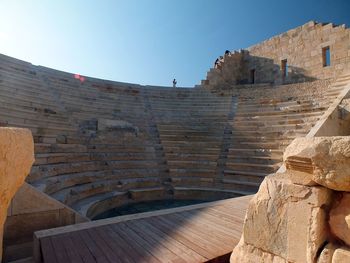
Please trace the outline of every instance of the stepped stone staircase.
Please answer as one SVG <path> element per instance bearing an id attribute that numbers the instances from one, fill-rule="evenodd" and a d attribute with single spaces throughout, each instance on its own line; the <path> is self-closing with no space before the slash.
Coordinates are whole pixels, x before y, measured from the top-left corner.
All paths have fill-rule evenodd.
<path id="1" fill-rule="evenodd" d="M 238 101 L 237 96 L 232 96 L 231 105 L 230 110 L 227 116 L 227 121 L 224 130 L 219 158 L 217 164 L 217 168 L 216 173 L 219 178 L 219 180 L 223 181 L 224 169 L 226 166 L 228 160 L 229 146 L 232 138 L 232 125 L 229 124 L 233 121 L 237 107 Z"/>

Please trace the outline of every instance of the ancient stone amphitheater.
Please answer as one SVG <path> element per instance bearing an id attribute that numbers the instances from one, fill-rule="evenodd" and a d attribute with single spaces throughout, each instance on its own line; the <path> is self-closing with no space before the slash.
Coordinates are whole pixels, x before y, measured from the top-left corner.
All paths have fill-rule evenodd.
<path id="1" fill-rule="evenodd" d="M 350 29 L 329 23 L 311 22 L 246 49 L 225 54 L 209 72 L 201 84 L 193 88 L 173 88 L 139 85 L 98 79 L 38 66 L 0 54 L 0 117 L 1 135 L 0 150 L 3 236 L 3 262 L 227 262 L 233 250 L 230 262 L 350 262 L 350 220 L 350 204 L 345 202 L 350 196 L 350 156 L 349 149 L 350 120 L 348 99 L 350 90 Z M 30 134 L 20 129 L 11 129 L 6 127 L 28 128 L 33 136 L 35 161 L 23 185 L 23 176 L 30 168 L 32 152 Z M 11 167 L 22 167 L 13 173 Z M 259 193 L 252 198 L 263 181 Z M 242 235 L 243 220 L 248 208 Z M 19 174 L 22 179 L 14 182 Z"/>

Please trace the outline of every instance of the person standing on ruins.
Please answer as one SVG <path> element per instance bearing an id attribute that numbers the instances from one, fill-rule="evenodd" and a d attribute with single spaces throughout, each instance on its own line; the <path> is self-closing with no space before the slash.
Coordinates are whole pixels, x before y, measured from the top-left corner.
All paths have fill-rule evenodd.
<path id="1" fill-rule="evenodd" d="M 214 66 L 214 68 L 218 68 L 219 61 L 218 57 L 215 61 Z"/>
<path id="2" fill-rule="evenodd" d="M 175 78 L 173 80 L 173 88 L 177 88 L 176 87 L 177 82 Z"/>

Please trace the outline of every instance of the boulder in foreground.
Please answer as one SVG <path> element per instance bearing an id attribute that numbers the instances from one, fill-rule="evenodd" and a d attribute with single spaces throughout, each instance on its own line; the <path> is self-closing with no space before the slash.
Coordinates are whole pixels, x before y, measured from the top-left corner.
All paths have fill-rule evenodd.
<path id="1" fill-rule="evenodd" d="M 30 171 L 31 167 L 34 162 L 34 146 L 32 134 L 28 129 L 10 128 L 0 128 L 0 202 L 0 254 L 0 258 L 2 254 L 2 248 L 3 228 L 7 215 L 7 211 L 12 198 L 23 183 Z"/>

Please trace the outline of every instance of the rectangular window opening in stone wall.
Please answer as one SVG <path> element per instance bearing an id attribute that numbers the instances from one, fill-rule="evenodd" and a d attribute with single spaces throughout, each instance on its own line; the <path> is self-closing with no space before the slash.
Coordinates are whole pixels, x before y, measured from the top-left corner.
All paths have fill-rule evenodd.
<path id="1" fill-rule="evenodd" d="M 287 59 L 285 59 L 281 61 L 281 69 L 283 80 L 288 76 L 288 64 Z"/>
<path id="2" fill-rule="evenodd" d="M 250 83 L 253 84 L 255 83 L 255 69 L 251 69 L 250 72 Z"/>
<path id="3" fill-rule="evenodd" d="M 330 65 L 330 47 L 328 46 L 323 48 L 322 47 L 322 51 L 323 67 L 331 66 Z"/>

